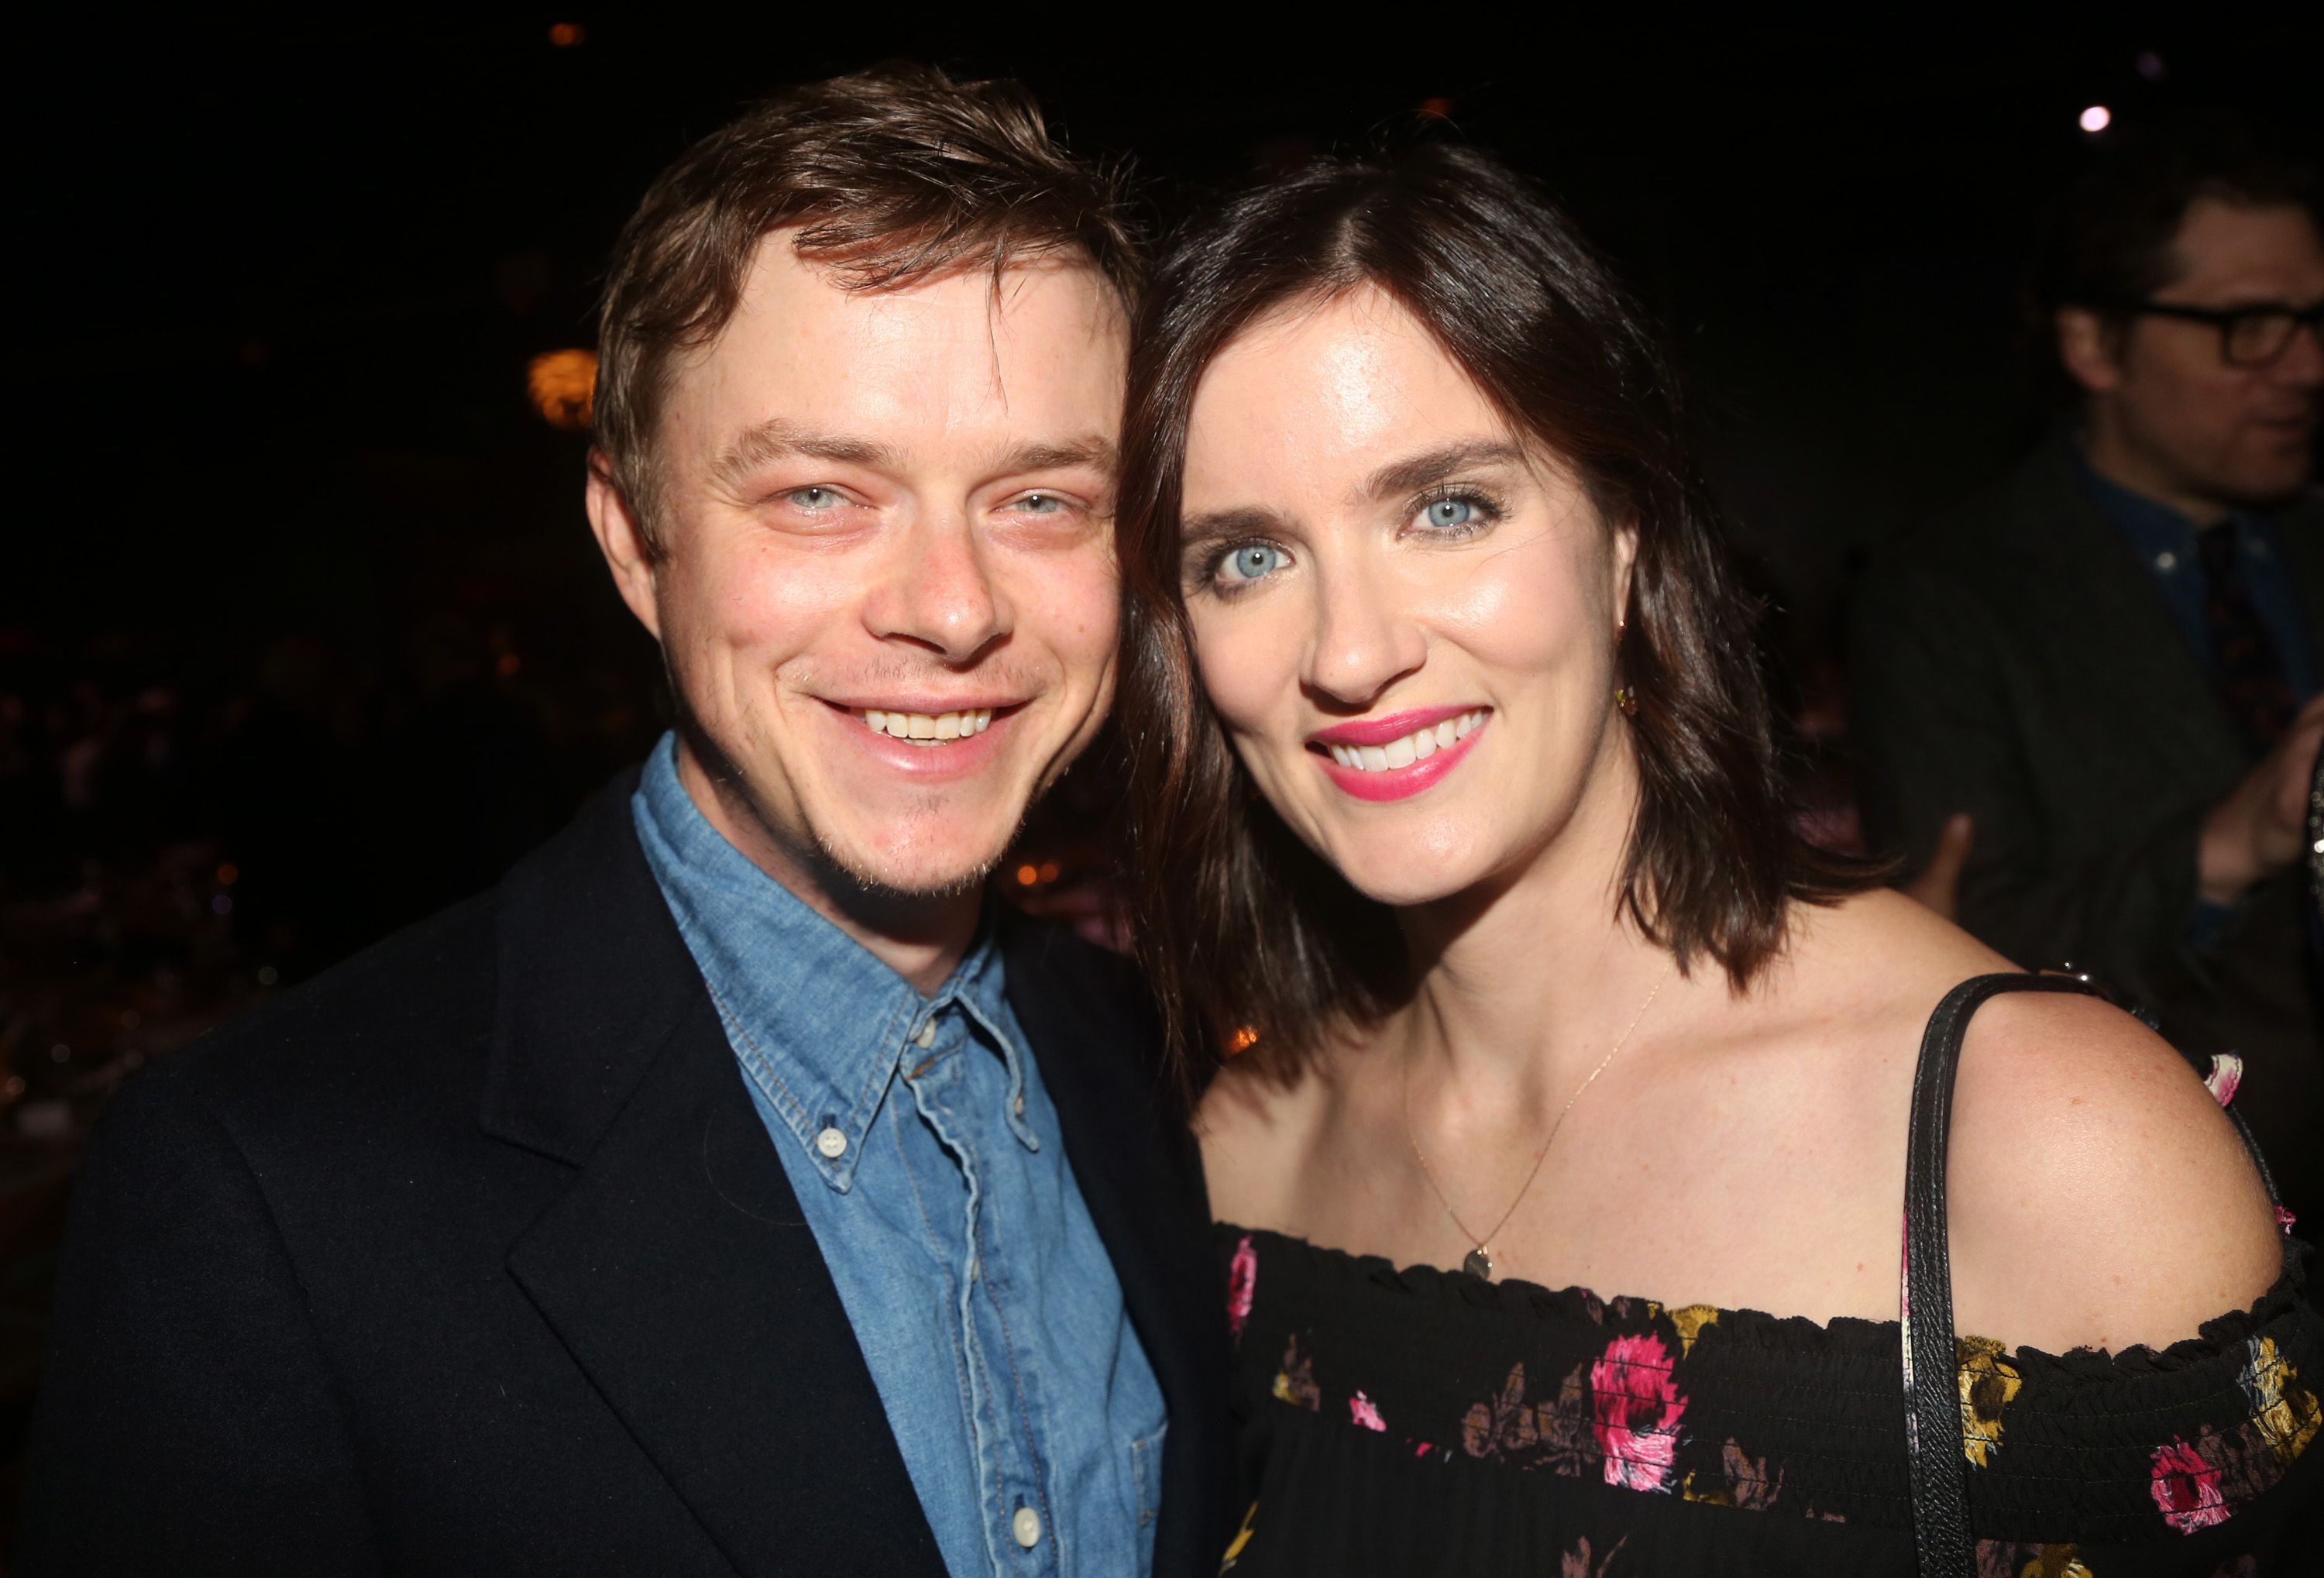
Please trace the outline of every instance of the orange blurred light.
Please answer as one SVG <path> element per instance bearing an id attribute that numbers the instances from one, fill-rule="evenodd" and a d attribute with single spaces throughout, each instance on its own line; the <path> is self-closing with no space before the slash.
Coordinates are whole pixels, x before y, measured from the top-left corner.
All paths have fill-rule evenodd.
<path id="1" fill-rule="evenodd" d="M 218 885 L 229 887 L 235 884 L 238 879 L 238 869 L 233 863 L 224 863 L 219 865 L 216 873 L 216 879 Z"/>
<path id="2" fill-rule="evenodd" d="M 1056 881 L 1059 875 L 1059 867 L 1056 863 L 1046 862 L 1041 863 L 1038 872 L 1039 880 L 1045 882 L 1051 882 Z"/>
<path id="3" fill-rule="evenodd" d="M 499 675 L 503 678 L 512 677 L 520 670 L 521 660 L 518 655 L 512 652 L 507 652 L 500 655 L 496 661 L 496 669 Z"/>
<path id="4" fill-rule="evenodd" d="M 1026 864 L 1019 866 L 1015 873 L 1017 881 L 1022 886 L 1032 886 L 1039 880 L 1039 872 L 1034 865 Z"/>
<path id="5" fill-rule="evenodd" d="M 1254 1028 L 1246 1026 L 1238 1029 L 1229 1038 L 1225 1050 L 1227 1056 L 1233 1057 L 1244 1052 L 1258 1040 L 1259 1035 Z"/>
<path id="6" fill-rule="evenodd" d="M 558 23 L 549 29 L 549 38 L 553 46 L 566 48 L 576 46 L 586 42 L 586 27 L 575 23 Z"/>
<path id="7" fill-rule="evenodd" d="M 592 420 L 592 401 L 596 368 L 596 355 L 589 350 L 574 348 L 550 352 L 533 357 L 528 366 L 528 389 L 536 409 L 552 426 L 569 430 L 586 430 Z"/>
<path id="8" fill-rule="evenodd" d="M 1426 117 L 1439 119 L 1449 119 L 1452 113 L 1452 102 L 1448 97 L 1432 97 L 1420 102 L 1417 107 L 1419 114 Z"/>

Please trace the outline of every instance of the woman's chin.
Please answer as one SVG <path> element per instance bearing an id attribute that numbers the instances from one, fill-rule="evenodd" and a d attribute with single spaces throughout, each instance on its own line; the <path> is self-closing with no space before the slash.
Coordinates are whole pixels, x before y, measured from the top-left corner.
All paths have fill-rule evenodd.
<path id="1" fill-rule="evenodd" d="M 1408 908 L 1430 904 L 1452 898 L 1481 880 L 1482 871 L 1470 871 L 1464 862 L 1457 867 L 1424 853 L 1415 851 L 1407 859 L 1371 861 L 1340 867 L 1342 875 L 1357 891 L 1375 902 L 1394 908 Z"/>

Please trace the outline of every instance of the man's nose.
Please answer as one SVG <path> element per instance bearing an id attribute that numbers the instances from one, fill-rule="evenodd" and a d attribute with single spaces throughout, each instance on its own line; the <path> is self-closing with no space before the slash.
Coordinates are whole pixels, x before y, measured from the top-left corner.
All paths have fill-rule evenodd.
<path id="1" fill-rule="evenodd" d="M 1405 607 L 1394 582 L 1374 568 L 1348 566 L 1320 568 L 1314 580 L 1317 588 L 1314 632 L 1303 677 L 1311 689 L 1347 707 L 1366 707 L 1397 679 L 1419 669 L 1425 657 L 1425 636 Z"/>
<path id="2" fill-rule="evenodd" d="M 866 606 L 866 623 L 875 636 L 922 645 L 953 663 L 967 663 L 1013 626 L 1013 609 L 991 573 L 982 546 L 964 517 L 955 513 L 921 518 L 909 528 L 905 545 Z"/>

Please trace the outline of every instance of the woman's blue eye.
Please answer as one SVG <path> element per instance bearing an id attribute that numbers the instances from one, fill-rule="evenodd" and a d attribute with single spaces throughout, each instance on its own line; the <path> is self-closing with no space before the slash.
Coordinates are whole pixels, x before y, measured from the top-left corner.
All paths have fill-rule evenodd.
<path id="1" fill-rule="evenodd" d="M 1427 504 L 1424 512 L 1424 518 L 1429 526 L 1441 529 L 1456 529 L 1474 523 L 1480 512 L 1472 503 L 1465 499 L 1448 497 L 1435 500 Z"/>
<path id="2" fill-rule="evenodd" d="M 1224 567 L 1231 579 L 1255 580 L 1262 577 L 1279 567 L 1283 557 L 1278 549 L 1264 544 L 1248 544 L 1232 550 L 1226 558 Z"/>

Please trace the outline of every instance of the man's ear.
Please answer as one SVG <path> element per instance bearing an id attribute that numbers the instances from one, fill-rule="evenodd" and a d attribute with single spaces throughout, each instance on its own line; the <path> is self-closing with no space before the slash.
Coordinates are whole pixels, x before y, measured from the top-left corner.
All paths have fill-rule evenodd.
<path id="1" fill-rule="evenodd" d="M 655 583 L 655 561 L 642 525 L 614 478 L 610 458 L 595 448 L 589 454 L 585 503 L 591 528 L 624 603 L 655 639 L 660 639 Z"/>
<path id="2" fill-rule="evenodd" d="M 2095 311 L 2081 307 L 2064 307 L 2056 313 L 2057 350 L 2061 362 L 2071 377 L 2088 392 L 2102 393 L 2113 391 L 2123 381 L 2119 358 L 2120 335 L 2118 328 Z"/>

